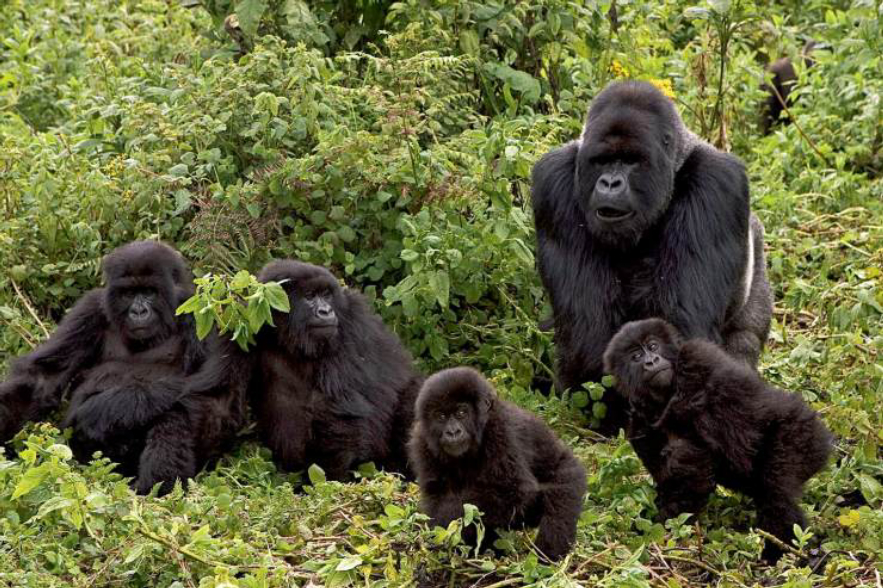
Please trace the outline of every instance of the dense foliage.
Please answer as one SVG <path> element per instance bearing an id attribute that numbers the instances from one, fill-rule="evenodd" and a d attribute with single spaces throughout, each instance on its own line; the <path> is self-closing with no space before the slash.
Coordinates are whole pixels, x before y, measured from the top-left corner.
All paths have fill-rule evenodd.
<path id="1" fill-rule="evenodd" d="M 883 544 L 883 275 L 883 48 L 879 0 L 657 2 L 546 0 L 456 1 L 196 0 L 9 0 L 0 4 L 0 365 L 37 345 L 78 297 L 97 282 L 100 255 L 131 239 L 157 237 L 176 245 L 207 279 L 205 289 L 230 287 L 239 297 L 257 296 L 255 310 L 240 313 L 255 324 L 274 301 L 245 275 L 272 257 L 290 256 L 327 266 L 369 296 L 426 370 L 471 364 L 492 378 L 506 396 L 543 416 L 572 446 L 589 471 L 589 492 L 574 553 L 558 565 L 543 564 L 530 550 L 530 533 L 509 533 L 505 558 L 472 553 L 459 544 L 459 527 L 430 530 L 416 510 L 416 487 L 366 467 L 358 484 L 327 483 L 319 470 L 292 475 L 278 474 L 248 429 L 237 452 L 190 486 L 165 498 L 137 498 L 107 463 L 75 464 L 61 434 L 47 425 L 29 427 L 0 460 L 0 585 L 31 587 L 80 586 L 493 586 L 835 586 L 880 585 Z M 775 568 L 757 562 L 762 537 L 752 530 L 753 511 L 747 499 L 719 490 L 706 514 L 654 525 L 653 486 L 625 439 L 597 441 L 586 426 L 604 411 L 601 387 L 552 398 L 530 389 L 535 376 L 549 377 L 551 338 L 536 326 L 550 312 L 534 268 L 528 180 L 532 163 L 548 149 L 577 136 L 590 98 L 616 76 L 651 80 L 673 96 L 691 129 L 746 160 L 755 209 L 766 224 L 769 265 L 776 298 L 775 323 L 761 372 L 775 384 L 803 393 L 839 438 L 834 461 L 808 488 L 804 502 L 812 525 Z M 764 64 L 783 55 L 796 55 L 808 36 L 825 44 L 812 68 L 802 67 L 793 123 L 761 137 L 758 117 Z M 236 318 L 221 306 L 214 308 L 216 320 Z"/>

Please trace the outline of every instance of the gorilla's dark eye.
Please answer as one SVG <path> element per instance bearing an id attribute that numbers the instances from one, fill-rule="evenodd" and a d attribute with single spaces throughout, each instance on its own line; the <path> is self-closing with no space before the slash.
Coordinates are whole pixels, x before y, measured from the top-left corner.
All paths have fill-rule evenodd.
<path id="1" fill-rule="evenodd" d="M 658 347 L 658 345 L 655 341 L 651 341 L 648 346 L 648 349 L 651 351 L 657 351 Z"/>
<path id="2" fill-rule="evenodd" d="M 641 359 L 643 355 L 642 351 L 636 351 L 632 353 L 632 360 L 636 362 L 641 360 Z"/>

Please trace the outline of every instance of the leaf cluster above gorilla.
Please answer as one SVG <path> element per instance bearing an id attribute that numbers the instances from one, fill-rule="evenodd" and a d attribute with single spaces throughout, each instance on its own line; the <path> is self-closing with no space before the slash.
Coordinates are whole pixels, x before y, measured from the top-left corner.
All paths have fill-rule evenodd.
<path id="1" fill-rule="evenodd" d="M 0 386 L 0 439 L 7 440 L 27 421 L 46 418 L 70 391 L 70 402 L 63 424 L 74 429 L 70 444 L 79 460 L 88 460 L 96 450 L 118 463 L 121 473 L 135 477 L 135 489 L 144 494 L 159 482 L 161 492 L 168 492 L 175 480 L 193 477 L 205 463 L 218 456 L 222 447 L 244 420 L 244 398 L 228 393 L 211 397 L 188 393 L 187 378 L 205 362 L 205 346 L 196 339 L 191 317 L 176 317 L 175 309 L 193 293 L 192 275 L 181 256 L 173 249 L 159 242 L 137 241 L 118 248 L 104 258 L 103 269 L 106 285 L 86 293 L 64 317 L 54 334 L 33 352 L 14 361 L 8 380 Z"/>
<path id="2" fill-rule="evenodd" d="M 551 300 L 554 316 L 558 387 L 570 389 L 601 378 L 602 352 L 619 327 L 627 321 L 658 316 L 670 321 L 687 336 L 703 337 L 722 344 L 733 356 L 755 365 L 768 333 L 772 306 L 763 253 L 763 227 L 749 211 L 749 186 L 742 162 L 697 139 L 685 126 L 670 100 L 648 82 L 624 81 L 612 83 L 593 100 L 582 137 L 546 154 L 533 168 L 532 193 L 540 275 Z M 625 406 L 615 395 L 607 400 L 609 413 L 601 427 L 612 433 L 625 422 Z"/>

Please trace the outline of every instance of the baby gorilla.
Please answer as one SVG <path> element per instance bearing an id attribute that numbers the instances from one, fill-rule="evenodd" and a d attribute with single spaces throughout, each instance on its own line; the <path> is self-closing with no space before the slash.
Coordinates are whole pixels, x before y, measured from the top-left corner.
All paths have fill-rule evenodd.
<path id="1" fill-rule="evenodd" d="M 661 319 L 649 319 L 625 324 L 609 344 L 604 356 L 605 371 L 617 377 L 617 387 L 631 405 L 630 441 L 657 484 L 659 517 L 668 519 L 682 512 L 699 512 L 718 483 L 753 497 L 758 509 L 758 526 L 787 543 L 792 539 L 793 524 L 807 525 L 798 503 L 805 482 L 824 467 L 831 450 L 832 436 L 816 414 L 798 395 L 779 390 L 765 383 L 753 369 L 729 356 L 716 345 L 702 339 L 683 341 L 675 328 Z M 768 542 L 762 557 L 775 561 L 782 553 L 778 546 Z"/>
<path id="2" fill-rule="evenodd" d="M 484 514 L 483 520 L 490 531 L 488 543 L 493 543 L 493 529 L 524 526 L 539 527 L 535 546 L 550 559 L 559 559 L 568 553 L 575 540 L 576 528 L 586 488 L 586 471 L 572 453 L 539 418 L 497 396 L 490 384 L 477 372 L 469 368 L 461 367 L 440 371 L 426 380 L 417 398 L 415 423 L 409 445 L 409 454 L 421 491 L 421 510 L 429 515 L 433 524 L 446 527 L 450 522 L 464 514 L 463 503 L 475 504 Z"/>

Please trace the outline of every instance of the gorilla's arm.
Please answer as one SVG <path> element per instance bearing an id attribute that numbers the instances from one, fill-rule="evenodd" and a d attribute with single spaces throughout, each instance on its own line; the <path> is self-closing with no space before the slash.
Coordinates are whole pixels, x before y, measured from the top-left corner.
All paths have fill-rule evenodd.
<path id="1" fill-rule="evenodd" d="M 539 272 L 545 288 L 553 299 L 555 336 L 559 356 L 558 385 L 565 388 L 576 387 L 587 381 L 600 379 L 601 374 L 601 357 L 619 319 L 614 311 L 619 290 L 615 276 L 605 256 L 594 254 L 590 240 L 585 238 L 586 229 L 582 212 L 577 207 L 573 196 L 578 143 L 572 142 L 547 154 L 534 166 L 532 174 L 532 197 L 537 235 L 537 260 Z"/>
<path id="2" fill-rule="evenodd" d="M 62 395 L 71 383 L 94 364 L 101 353 L 108 324 L 102 305 L 103 289 L 95 289 L 86 294 L 67 314 L 51 337 L 31 353 L 18 359 L 13 363 L 9 379 L 0 386 L 0 441 L 4 441 L 16 433 L 25 422 L 41 419 L 58 406 Z"/>
<path id="3" fill-rule="evenodd" d="M 748 181 L 742 164 L 734 157 L 719 153 L 707 146 L 699 145 L 690 154 L 676 176 L 673 200 L 667 213 L 666 229 L 662 235 L 661 256 L 656 272 L 658 282 L 668 284 L 657 303 L 660 313 L 675 325 L 686 338 L 701 337 L 721 343 L 721 333 L 711 325 L 722 325 L 728 308 L 732 302 L 730 293 L 743 291 L 739 286 L 746 266 L 745 249 L 748 237 L 750 215 Z"/>
<path id="4" fill-rule="evenodd" d="M 180 397 L 184 388 L 184 377 L 164 374 L 144 379 L 125 378 L 118 372 L 119 368 L 106 370 L 103 366 L 94 371 L 107 372 L 99 375 L 91 375 L 84 387 L 91 390 L 79 389 L 75 395 L 64 423 L 65 427 L 72 426 L 89 440 L 101 444 L 109 442 L 121 436 L 143 431 L 151 425 L 162 415 L 168 412 Z M 111 384 L 123 379 L 123 385 Z"/>

